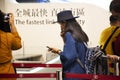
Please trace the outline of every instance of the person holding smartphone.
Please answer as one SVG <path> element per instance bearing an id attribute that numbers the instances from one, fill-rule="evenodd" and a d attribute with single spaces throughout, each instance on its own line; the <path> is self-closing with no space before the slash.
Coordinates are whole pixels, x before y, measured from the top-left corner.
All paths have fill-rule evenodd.
<path id="1" fill-rule="evenodd" d="M 89 39 L 87 35 L 82 29 L 81 27 L 76 20 L 77 17 L 78 19 L 78 16 L 74 17 L 72 14 L 72 11 L 70 10 L 66 10 L 59 12 L 57 15 L 57 20 L 56 22 L 60 24 L 61 31 L 60 34 L 63 40 L 64 44 L 63 51 L 62 51 L 59 49 L 51 47 L 47 47 L 49 48 L 48 50 L 56 54 L 59 54 L 60 55 L 60 59 L 62 64 L 63 69 L 62 67 L 62 72 L 65 73 L 75 73 L 82 74 L 86 73 L 86 72 L 82 66 L 80 66 L 80 65 L 77 61 L 78 57 L 80 59 L 82 64 L 85 64 L 85 55 L 87 48 L 85 44 L 86 43 L 90 40 Z M 72 78 L 65 78 L 63 75 L 63 80 L 80 80 L 82 79 Z"/>

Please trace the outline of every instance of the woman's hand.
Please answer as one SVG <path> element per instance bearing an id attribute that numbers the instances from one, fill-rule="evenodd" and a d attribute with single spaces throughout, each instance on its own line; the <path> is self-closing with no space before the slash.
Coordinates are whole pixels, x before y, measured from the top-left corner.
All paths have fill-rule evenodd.
<path id="1" fill-rule="evenodd" d="M 14 17 L 12 13 L 9 13 L 9 23 L 12 27 L 14 24 Z"/>
<path id="2" fill-rule="evenodd" d="M 108 59 L 112 61 L 112 62 L 116 62 L 120 60 L 120 57 L 116 55 L 107 55 Z"/>
<path id="3" fill-rule="evenodd" d="M 48 51 L 51 51 L 52 53 L 59 54 L 61 53 L 61 50 L 57 48 L 48 47 L 47 45 Z"/>
<path id="4" fill-rule="evenodd" d="M 14 15 L 11 13 L 9 13 L 9 23 L 11 28 L 11 32 L 17 32 L 16 25 L 15 27 L 14 20 Z"/>

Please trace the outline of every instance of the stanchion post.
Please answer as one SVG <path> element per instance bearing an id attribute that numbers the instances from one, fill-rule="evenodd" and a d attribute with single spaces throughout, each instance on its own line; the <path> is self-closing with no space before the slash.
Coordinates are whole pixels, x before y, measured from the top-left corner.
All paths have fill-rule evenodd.
<path id="1" fill-rule="evenodd" d="M 62 80 L 62 71 L 58 71 L 60 70 L 56 71 L 56 80 Z"/>
<path id="2" fill-rule="evenodd" d="M 119 76 L 119 62 L 116 62 L 114 68 L 114 74 L 115 76 Z"/>

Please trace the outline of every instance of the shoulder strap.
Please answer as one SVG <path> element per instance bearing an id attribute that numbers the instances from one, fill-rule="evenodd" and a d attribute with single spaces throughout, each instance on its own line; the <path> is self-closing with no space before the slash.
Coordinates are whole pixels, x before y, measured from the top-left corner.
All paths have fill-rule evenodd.
<path id="1" fill-rule="evenodd" d="M 108 43 L 113 35 L 117 30 L 119 27 L 116 27 L 112 33 L 108 38 L 102 50 L 105 51 L 105 49 Z"/>
<path id="2" fill-rule="evenodd" d="M 83 64 L 79 58 L 76 58 L 76 60 L 82 69 L 86 72 L 85 68 Z M 75 47 L 78 54 L 77 42 L 75 42 Z"/>

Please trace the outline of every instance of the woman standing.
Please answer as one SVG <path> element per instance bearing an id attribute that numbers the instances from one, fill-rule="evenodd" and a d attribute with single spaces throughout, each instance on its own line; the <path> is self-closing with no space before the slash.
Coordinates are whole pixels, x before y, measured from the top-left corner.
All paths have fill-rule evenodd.
<path id="1" fill-rule="evenodd" d="M 21 42 L 21 38 L 18 33 L 14 23 L 14 17 L 12 13 L 6 14 L 1 11 L 0 12 L 0 74 L 11 74 L 15 73 L 14 68 L 11 62 L 12 58 L 12 50 L 16 50 L 21 48 L 22 47 Z M 0 80 L 15 80 L 13 79 L 8 79 L 10 78 L 6 79 L 2 79 L 2 77 Z"/>
<path id="2" fill-rule="evenodd" d="M 64 10 L 66 11 L 61 11 L 61 12 L 57 14 L 57 23 L 59 23 L 61 27 L 61 37 L 62 37 L 64 42 L 64 46 L 63 51 L 59 50 L 61 49 L 51 48 L 48 50 L 52 52 L 60 55 L 60 59 L 62 64 L 63 69 L 62 67 L 62 72 L 65 73 L 76 73 L 80 74 L 81 73 L 85 73 L 85 71 L 80 65 L 77 61 L 77 59 L 78 57 L 81 61 L 83 65 L 85 62 L 85 53 L 87 49 L 85 45 L 83 44 L 86 43 L 89 41 L 88 37 L 84 31 L 83 31 L 81 27 L 75 19 L 75 18 L 79 18 L 78 17 L 74 17 L 72 14 L 72 11 L 70 10 Z M 63 80 L 79 80 L 81 79 L 77 79 L 67 78 L 63 77 Z"/>

